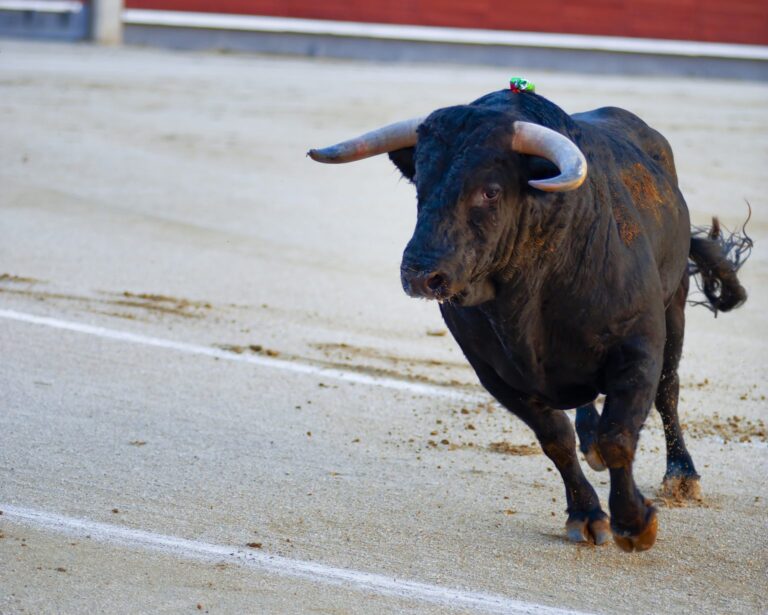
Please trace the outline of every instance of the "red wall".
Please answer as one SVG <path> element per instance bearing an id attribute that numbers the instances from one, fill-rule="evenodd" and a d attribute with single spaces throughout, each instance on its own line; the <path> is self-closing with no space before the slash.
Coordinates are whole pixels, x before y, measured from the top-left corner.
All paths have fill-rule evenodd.
<path id="1" fill-rule="evenodd" d="M 127 8 L 136 8 L 248 14 L 370 22 L 462 27 L 507 30 L 592 34 L 755 44 L 768 44 L 768 0 L 461 0 L 218 0 L 126 0 Z"/>

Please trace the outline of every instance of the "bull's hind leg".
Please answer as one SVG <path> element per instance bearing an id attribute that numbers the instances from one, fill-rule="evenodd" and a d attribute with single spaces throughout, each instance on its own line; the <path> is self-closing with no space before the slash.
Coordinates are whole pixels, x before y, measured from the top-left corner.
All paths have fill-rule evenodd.
<path id="1" fill-rule="evenodd" d="M 662 491 L 665 496 L 677 499 L 701 499 L 699 478 L 690 455 L 686 448 L 678 417 L 679 382 L 678 367 L 682 352 L 685 322 L 684 311 L 689 283 L 689 279 L 686 271 L 679 287 L 666 311 L 666 325 L 667 335 L 664 353 L 664 362 L 655 402 L 663 423 L 666 443 L 667 465 L 663 483 Z"/>
<path id="2" fill-rule="evenodd" d="M 600 416 L 594 404 L 594 402 L 576 409 L 575 425 L 579 440 L 579 447 L 587 462 L 594 471 L 603 471 L 607 469 L 604 461 L 601 456 L 597 442 L 597 429 L 599 422 Z"/>

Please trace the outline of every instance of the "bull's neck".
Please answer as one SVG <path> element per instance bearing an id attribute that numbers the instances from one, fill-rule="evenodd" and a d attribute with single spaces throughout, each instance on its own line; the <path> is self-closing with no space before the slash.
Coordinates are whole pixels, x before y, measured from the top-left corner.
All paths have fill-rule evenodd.
<path id="1" fill-rule="evenodd" d="M 578 199 L 574 193 L 549 194 L 542 198 L 541 193 L 524 201 L 516 226 L 509 229 L 509 235 L 505 244 L 506 253 L 502 255 L 499 261 L 502 265 L 495 277 L 500 299 L 508 303 L 518 296 L 521 302 L 533 301 L 554 284 L 559 287 L 564 283 L 578 286 L 581 282 L 573 277 L 590 268 L 589 263 L 593 262 L 602 243 L 596 238 L 605 224 L 604 215 L 593 198 L 589 186 L 585 185 L 580 189 Z"/>

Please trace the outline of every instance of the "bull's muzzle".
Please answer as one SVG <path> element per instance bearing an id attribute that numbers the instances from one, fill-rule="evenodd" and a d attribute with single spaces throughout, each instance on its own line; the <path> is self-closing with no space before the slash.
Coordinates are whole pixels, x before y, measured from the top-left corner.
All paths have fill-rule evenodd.
<path id="1" fill-rule="evenodd" d="M 401 268 L 401 280 L 404 291 L 411 297 L 431 299 L 435 299 L 441 301 L 450 299 L 453 294 L 451 281 L 447 274 L 441 271 L 427 269 L 427 270 L 420 269 L 412 266 L 404 265 Z"/>

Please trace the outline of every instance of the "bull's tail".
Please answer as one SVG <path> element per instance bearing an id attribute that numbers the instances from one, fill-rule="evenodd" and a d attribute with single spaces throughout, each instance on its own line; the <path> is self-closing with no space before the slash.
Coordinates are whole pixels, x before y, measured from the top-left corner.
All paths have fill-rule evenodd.
<path id="1" fill-rule="evenodd" d="M 747 298 L 747 293 L 738 280 L 737 273 L 750 254 L 753 243 L 745 231 L 746 221 L 740 231 L 723 233 L 718 219 L 713 217 L 712 227 L 708 228 L 694 228 L 691 237 L 689 272 L 694 279 L 699 289 L 706 297 L 706 301 L 690 300 L 693 305 L 704 305 L 716 314 L 720 311 L 727 312 L 743 304 Z"/>

